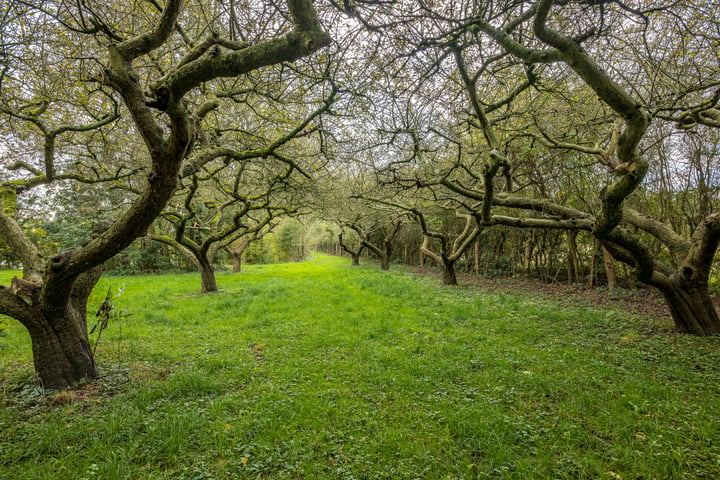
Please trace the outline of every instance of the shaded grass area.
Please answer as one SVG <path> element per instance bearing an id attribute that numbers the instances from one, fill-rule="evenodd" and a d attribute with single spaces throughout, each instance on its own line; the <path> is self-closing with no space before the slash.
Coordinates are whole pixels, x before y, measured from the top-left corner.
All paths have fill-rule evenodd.
<path id="1" fill-rule="evenodd" d="M 522 293 L 492 293 L 472 287 L 447 288 L 430 279 L 367 267 L 352 267 L 343 259 L 319 255 L 313 262 L 247 268 L 241 275 L 220 274 L 218 294 L 200 295 L 198 275 L 175 275 L 102 279 L 90 304 L 93 310 L 109 289 L 124 288 L 97 351 L 104 378 L 76 391 L 43 397 L 33 383 L 28 337 L 17 323 L 5 320 L 6 337 L 0 338 L 0 390 L 5 408 L 0 412 L 0 479 L 492 479 L 671 479 L 720 478 L 720 339 L 676 336 L 667 324 L 613 310 L 562 306 Z"/>

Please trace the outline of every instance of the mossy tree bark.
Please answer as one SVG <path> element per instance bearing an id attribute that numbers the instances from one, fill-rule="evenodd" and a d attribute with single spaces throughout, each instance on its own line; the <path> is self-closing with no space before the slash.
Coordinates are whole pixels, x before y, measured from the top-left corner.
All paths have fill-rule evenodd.
<path id="1" fill-rule="evenodd" d="M 630 90 L 613 79 L 609 69 L 603 68 L 581 44 L 590 37 L 578 38 L 564 34 L 554 29 L 556 14 L 560 18 L 568 3 L 549 0 L 540 0 L 526 7 L 514 17 L 508 16 L 502 29 L 494 25 L 487 19 L 478 16 L 464 28 L 473 33 L 481 32 L 491 38 L 508 53 L 529 64 L 564 63 L 585 83 L 598 99 L 616 115 L 615 129 L 606 149 L 555 141 L 544 134 L 539 136 L 540 142 L 549 147 L 593 155 L 612 172 L 614 179 L 601 189 L 599 210 L 591 213 L 580 212 L 545 201 L 524 199 L 512 194 L 503 195 L 496 192 L 492 180 L 483 174 L 483 185 L 469 195 L 466 187 L 446 177 L 438 182 L 455 192 L 481 202 L 478 210 L 485 225 L 502 224 L 525 228 L 560 228 L 590 231 L 615 258 L 634 268 L 638 280 L 657 287 L 664 295 L 678 331 L 700 335 L 710 335 L 720 333 L 720 323 L 708 293 L 709 267 L 718 248 L 719 214 L 708 215 L 702 225 L 696 229 L 690 242 L 680 236 L 667 225 L 627 208 L 626 201 L 638 188 L 645 178 L 649 168 L 648 160 L 640 152 L 639 145 L 647 134 L 652 116 L 646 106 L 632 95 Z M 469 75 L 458 41 L 448 47 L 454 55 L 475 115 L 476 125 L 481 129 L 491 150 L 485 173 L 503 163 L 491 157 L 499 147 L 492 123 L 487 117 L 487 106 L 478 100 L 476 86 L 482 71 L 475 75 Z M 628 224 L 651 235 L 666 245 L 676 266 L 663 264 L 637 234 L 627 228 Z M 493 205 L 533 211 L 537 219 L 513 218 L 492 214 Z M 526 36 L 516 36 L 518 26 L 531 24 L 537 48 L 525 45 Z M 534 83 L 534 75 L 529 72 L 528 81 L 514 89 L 507 102 L 526 85 Z M 697 109 L 711 109 L 719 98 L 715 94 L 711 103 L 703 102 Z"/>
<path id="2" fill-rule="evenodd" d="M 84 11 L 75 18 L 91 16 L 97 21 L 80 25 L 75 31 L 83 31 L 83 25 L 91 25 L 84 33 L 99 38 L 107 33 L 109 60 L 99 80 L 119 95 L 147 149 L 149 158 L 146 181 L 133 202 L 113 224 L 80 247 L 46 259 L 21 228 L 16 216 L 18 196 L 34 186 L 50 183 L 58 178 L 77 179 L 77 174 L 64 175 L 56 171 L 54 148 L 45 148 L 44 171 L 27 165 L 24 169 L 32 175 L 28 180 L 5 182 L 0 190 L 3 206 L 0 216 L 0 234 L 19 256 L 23 264 L 24 279 L 36 286 L 30 295 L 14 292 L 8 287 L 0 289 L 0 312 L 19 320 L 30 333 L 38 379 L 47 388 L 66 388 L 98 374 L 87 334 L 86 306 L 88 297 L 99 276 L 103 263 L 126 248 L 133 240 L 145 234 L 167 203 L 177 186 L 181 164 L 192 146 L 194 135 L 193 123 L 184 95 L 207 81 L 221 77 L 234 77 L 268 65 L 292 61 L 309 55 L 330 43 L 330 37 L 320 26 L 311 0 L 288 0 L 287 4 L 294 29 L 283 36 L 224 52 L 220 46 L 229 44 L 215 35 L 211 41 L 201 43 L 205 50 L 191 49 L 186 58 L 167 69 L 164 77 L 152 85 L 144 84 L 134 66 L 139 58 L 150 55 L 165 44 L 176 29 L 183 2 L 179 0 L 167 0 L 154 28 L 136 36 L 122 40 L 91 11 Z M 62 132 L 79 130 L 69 127 L 58 130 L 40 129 L 47 143 Z M 114 119 L 111 114 L 95 124 L 86 128 L 100 128 Z M 39 108 L 27 121 L 36 122 L 43 112 Z M 146 91 L 151 91 L 156 98 L 152 101 L 147 101 Z"/>

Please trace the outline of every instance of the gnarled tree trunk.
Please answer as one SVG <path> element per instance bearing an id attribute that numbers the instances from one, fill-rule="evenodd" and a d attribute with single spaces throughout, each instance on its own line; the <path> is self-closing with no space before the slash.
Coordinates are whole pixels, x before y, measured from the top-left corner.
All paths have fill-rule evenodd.
<path id="1" fill-rule="evenodd" d="M 196 256 L 196 260 L 199 266 L 201 274 L 201 285 L 202 293 L 215 292 L 218 290 L 217 283 L 213 267 L 208 259 L 201 255 Z"/>
<path id="2" fill-rule="evenodd" d="M 65 388 L 98 375 L 87 332 L 86 311 L 87 300 L 100 275 L 102 264 L 130 245 L 133 240 L 146 234 L 154 219 L 158 217 L 176 189 L 181 165 L 194 146 L 196 129 L 185 95 L 192 90 L 216 78 L 236 77 L 269 65 L 294 61 L 311 54 L 330 43 L 330 35 L 323 30 L 310 0 L 287 0 L 287 6 L 293 27 L 269 39 L 241 48 L 214 48 L 211 55 L 202 55 L 203 50 L 191 49 L 181 61 L 168 66 L 163 77 L 154 84 L 141 83 L 141 76 L 132 67 L 135 61 L 160 49 L 177 29 L 183 4 L 182 0 L 167 0 L 155 25 L 136 35 L 119 41 L 114 34 L 105 39 L 93 38 L 93 42 L 108 43 L 108 60 L 95 59 L 98 65 L 105 65 L 97 79 L 121 96 L 136 130 L 147 148 L 150 162 L 145 170 L 147 180 L 137 196 L 116 220 L 80 247 L 46 259 L 39 249 L 25 233 L 17 219 L 17 195 L 37 186 L 50 184 L 60 178 L 60 165 L 55 162 L 55 139 L 65 132 L 90 132 L 117 119 L 117 110 L 88 125 L 66 125 L 56 128 L 48 128 L 40 118 L 47 106 L 15 117 L 35 124 L 44 136 L 43 170 L 24 162 L 18 164 L 31 175 L 0 183 L 0 236 L 22 260 L 25 279 L 36 287 L 28 294 L 5 287 L 0 288 L 0 313 L 16 318 L 30 333 L 37 375 L 45 388 Z M 63 173 L 65 179 L 82 177 L 80 172 L 72 170 Z M 49 48 L 49 52 L 64 61 L 62 53 Z M 200 161 L 189 166 L 200 169 L 204 164 Z M 57 15 L 66 16 L 64 6 Z M 163 120 L 158 120 L 158 111 L 162 112 Z M 118 175 L 127 168 L 117 168 Z M 37 21 L 46 21 L 43 14 Z M 132 30 L 144 28 L 137 24 Z"/>
<path id="3" fill-rule="evenodd" d="M 73 306 L 69 306 L 62 311 L 47 311 L 41 312 L 36 325 L 29 329 L 32 347 L 35 370 L 40 383 L 45 389 L 63 389 L 73 386 L 83 380 L 96 378 L 98 374 L 86 330 L 83 327 L 86 323 L 86 317 Z"/>
<path id="4" fill-rule="evenodd" d="M 681 333 L 686 333 L 704 336 L 720 334 L 720 318 L 709 294 L 708 287 L 712 259 L 720 241 L 720 214 L 714 214 L 707 217 L 694 233 L 691 245 L 684 262 L 664 281 L 654 283 L 662 292 L 670 311 L 677 331 Z"/>
<path id="5" fill-rule="evenodd" d="M 0 304 L 26 327 L 30 334 L 35 371 L 40 384 L 47 389 L 64 389 L 75 385 L 84 380 L 97 378 L 98 373 L 88 335 L 87 322 L 87 302 L 90 294 L 102 274 L 103 268 L 99 266 L 92 269 L 73 280 L 67 280 L 72 286 L 68 295 L 47 295 L 42 289 L 46 285 L 37 285 L 41 288 L 29 295 L 24 291 L 3 286 L 0 290 Z"/>
<path id="6" fill-rule="evenodd" d="M 455 266 L 455 261 L 443 258 L 443 274 L 442 278 L 445 285 L 452 285 L 454 286 L 458 284 Z"/>
<path id="7" fill-rule="evenodd" d="M 669 283 L 671 287 L 662 289 L 663 294 L 673 319 L 676 330 L 680 333 L 686 333 L 703 336 L 716 335 L 720 334 L 720 320 L 706 287 L 694 285 L 673 275 Z"/>

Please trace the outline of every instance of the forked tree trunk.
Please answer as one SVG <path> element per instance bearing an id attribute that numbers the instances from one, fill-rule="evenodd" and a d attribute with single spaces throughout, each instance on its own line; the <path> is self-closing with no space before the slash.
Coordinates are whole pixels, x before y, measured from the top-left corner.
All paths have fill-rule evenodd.
<path id="1" fill-rule="evenodd" d="M 343 236 L 342 232 L 338 234 L 339 244 L 339 248 L 343 249 L 337 254 L 342 254 L 342 250 L 350 254 L 352 261 L 352 265 L 356 266 L 360 265 L 360 257 L 365 247 L 362 242 L 356 250 L 354 250 L 349 246 L 344 243 Z"/>

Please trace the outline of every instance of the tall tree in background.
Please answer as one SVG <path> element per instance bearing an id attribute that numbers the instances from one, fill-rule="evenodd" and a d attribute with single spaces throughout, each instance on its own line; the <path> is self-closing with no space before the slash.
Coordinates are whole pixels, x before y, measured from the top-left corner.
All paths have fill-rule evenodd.
<path id="1" fill-rule="evenodd" d="M 205 87 L 216 79 L 238 77 L 269 65 L 298 60 L 329 44 L 329 35 L 322 29 L 311 0 L 292 0 L 277 5 L 272 22 L 266 22 L 253 44 L 232 39 L 203 20 L 196 10 L 184 6 L 182 0 L 168 0 L 156 14 L 146 10 L 144 5 L 96 5 L 84 2 L 69 6 L 63 2 L 40 2 L 36 8 L 27 2 L 12 3 L 8 9 L 22 21 L 22 28 L 3 28 L 4 65 L 2 82 L 3 110 L 16 118 L 35 124 L 45 140 L 42 159 L 26 158 L 18 165 L 17 178 L 6 178 L 1 187 L 0 233 L 23 263 L 23 279 L 13 288 L 0 288 L 0 312 L 21 321 L 31 335 L 36 373 L 45 388 L 64 388 L 98 374 L 88 339 L 86 319 L 86 301 L 102 270 L 102 264 L 147 231 L 175 191 L 183 159 L 190 153 L 197 138 L 194 123 L 202 120 L 212 98 L 203 98 Z M 76 166 L 49 141 L 67 132 L 96 130 L 108 126 L 117 114 L 111 104 L 116 95 L 123 100 L 121 115 L 127 114 L 147 151 L 144 181 L 133 200 L 112 223 L 97 229 L 93 238 L 77 248 L 45 258 L 22 229 L 17 217 L 21 197 L 31 188 L 78 177 Z M 53 82 L 64 85 L 67 93 L 79 97 L 95 90 L 101 99 L 93 103 L 95 109 L 71 116 L 88 121 L 40 127 L 41 119 L 56 106 L 66 105 L 47 95 L 59 91 Z M 34 90 L 21 86 L 25 77 L 41 77 L 46 90 Z M 64 73 L 51 78 L 40 68 L 62 63 Z M 24 62 L 30 51 L 42 51 L 41 65 Z M 109 158 L 96 158 L 100 180 L 108 179 L 102 167 L 111 163 Z M 68 45 L 88 47 L 83 54 L 67 55 Z M 94 72 L 97 82 L 90 89 L 86 80 Z M 58 113 L 57 119 L 71 118 L 68 114 Z M 103 128 L 105 135 L 112 135 L 112 129 Z M 94 53 L 105 49 L 106 55 Z"/>

